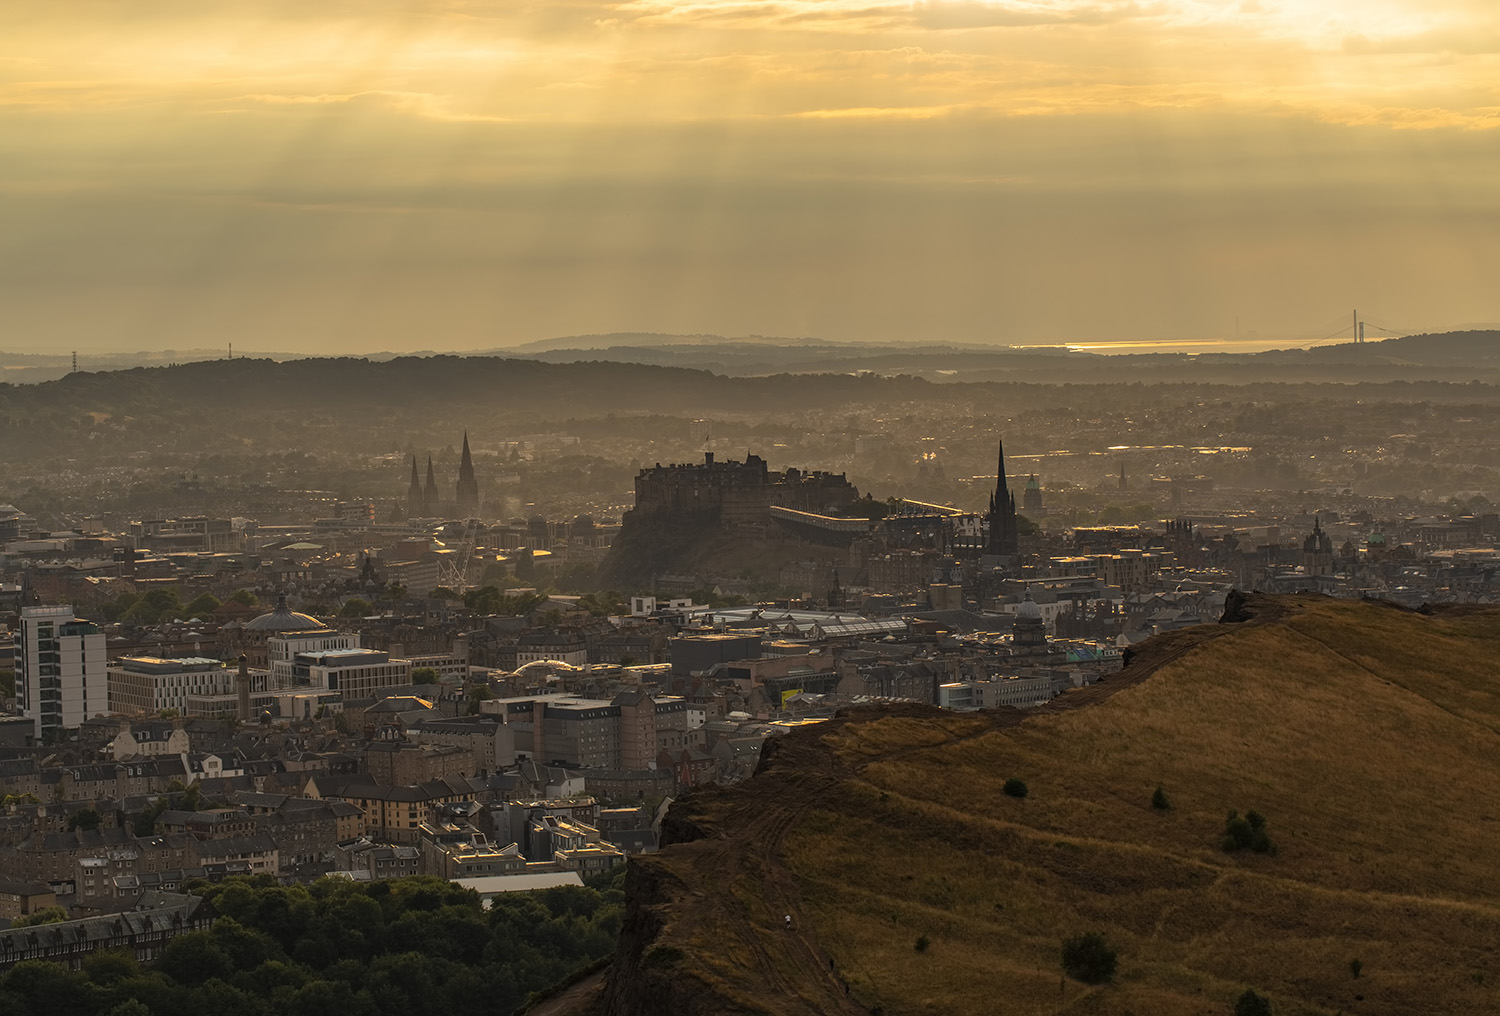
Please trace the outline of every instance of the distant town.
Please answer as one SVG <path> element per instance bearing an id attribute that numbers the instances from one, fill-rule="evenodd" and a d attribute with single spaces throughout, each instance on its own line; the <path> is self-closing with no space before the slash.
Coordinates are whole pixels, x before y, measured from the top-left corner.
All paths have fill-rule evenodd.
<path id="1" fill-rule="evenodd" d="M 700 418 L 674 441 L 699 448 L 695 457 L 639 464 L 628 500 L 560 494 L 561 513 L 515 499 L 519 473 L 578 458 L 578 441 L 562 433 L 520 439 L 454 432 L 449 453 L 385 456 L 384 485 L 363 498 L 245 485 L 249 503 L 277 503 L 268 516 L 96 509 L 102 495 L 78 489 L 41 512 L 24 502 L 0 505 L 0 664 L 7 715 L 0 716 L 0 920 L 24 926 L 43 913 L 83 922 L 150 907 L 187 907 L 182 888 L 244 874 L 305 883 L 330 875 L 359 882 L 423 873 L 474 889 L 483 896 L 582 882 L 658 845 L 667 804 L 698 785 L 735 783 L 754 773 L 767 741 L 860 704 L 923 703 L 950 710 L 1027 709 L 1112 677 L 1139 643 L 1158 633 L 1219 621 L 1231 589 L 1378 598 L 1405 605 L 1494 602 L 1500 517 L 1481 494 L 1425 502 L 1335 483 L 1298 491 L 1234 487 L 1212 476 L 1282 468 L 1246 447 L 1121 445 L 1104 452 L 1008 453 L 999 427 L 948 441 L 908 434 L 912 424 L 850 426 L 837 463 L 732 452 L 741 427 Z M 233 505 L 223 481 L 184 472 L 161 496 L 162 503 Z M 69 958 L 77 942 L 0 952 L 0 967 L 28 958 Z M 989 472 L 953 468 L 987 445 Z M 877 491 L 856 487 L 850 469 L 886 476 Z"/>

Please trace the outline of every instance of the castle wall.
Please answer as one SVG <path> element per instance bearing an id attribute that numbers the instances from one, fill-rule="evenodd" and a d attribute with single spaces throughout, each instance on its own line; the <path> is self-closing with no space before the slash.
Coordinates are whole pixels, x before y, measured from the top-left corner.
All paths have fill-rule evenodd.
<path id="1" fill-rule="evenodd" d="M 636 510 L 645 513 L 662 510 L 680 511 L 709 509 L 719 512 L 722 527 L 743 532 L 763 533 L 769 525 L 768 509 L 773 505 L 804 511 L 823 512 L 854 500 L 859 494 L 843 475 L 818 472 L 804 474 L 797 470 L 772 473 L 758 456 L 749 456 L 746 461 L 715 461 L 709 452 L 704 463 L 659 465 L 641 471 L 635 480 Z"/>

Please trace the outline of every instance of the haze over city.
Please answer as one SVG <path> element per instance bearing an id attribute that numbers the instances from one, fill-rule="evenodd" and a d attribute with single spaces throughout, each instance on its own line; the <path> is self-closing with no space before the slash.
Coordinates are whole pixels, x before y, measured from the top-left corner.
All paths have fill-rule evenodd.
<path id="1" fill-rule="evenodd" d="M 30 1016 L 919 1016 L 1494 1016 L 1500 927 L 1500 315 L 1500 39 L 1492 0 L 135 0 L 6 0 L 0 21 L 0 1013 Z"/>
<path id="2" fill-rule="evenodd" d="M 1355 306 L 1380 334 L 1470 326 L 1498 319 L 1491 282 L 1500 268 L 1500 107 L 1493 5 L 1479 0 L 1403 0 L 932 2 L 778 0 L 302 3 L 14 2 L 0 12 L 0 318 L 10 350 L 236 348 L 324 353 L 485 348 L 561 335 L 628 331 L 1014 343 L 1194 340 L 1309 343 L 1337 330 Z"/>

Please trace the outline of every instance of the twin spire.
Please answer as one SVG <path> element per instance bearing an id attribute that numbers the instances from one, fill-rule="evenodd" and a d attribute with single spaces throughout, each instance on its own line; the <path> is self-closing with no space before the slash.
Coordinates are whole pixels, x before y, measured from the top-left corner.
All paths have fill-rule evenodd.
<path id="1" fill-rule="evenodd" d="M 466 518 L 478 515 L 479 495 L 468 438 L 465 431 L 455 499 L 451 504 L 444 504 L 438 489 L 432 457 L 428 454 L 425 485 L 419 479 L 417 456 L 412 455 L 407 514 L 412 518 L 451 515 Z"/>

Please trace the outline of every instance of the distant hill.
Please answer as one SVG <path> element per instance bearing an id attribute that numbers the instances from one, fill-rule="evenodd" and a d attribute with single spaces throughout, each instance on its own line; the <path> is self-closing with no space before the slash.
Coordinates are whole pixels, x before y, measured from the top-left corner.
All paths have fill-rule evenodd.
<path id="1" fill-rule="evenodd" d="M 828 344 L 825 340 L 759 336 L 731 338 L 713 334 L 683 334 L 618 332 L 612 333 L 558 337 L 533 341 L 502 349 L 495 349 L 493 353 L 537 353 L 558 350 L 600 350 L 615 347 L 743 344 L 792 345 L 801 343 Z"/>
<path id="2" fill-rule="evenodd" d="M 298 353 L 255 354 L 230 361 L 216 351 L 161 351 L 82 356 L 81 373 L 144 380 L 154 376 L 135 372 L 158 370 L 189 371 L 190 378 L 319 378 L 337 375 L 379 385 L 382 378 L 412 373 L 430 383 L 445 379 L 444 372 L 463 375 L 460 386 L 486 381 L 516 382 L 524 395 L 529 378 L 551 379 L 563 376 L 506 365 L 543 363 L 560 367 L 604 364 L 706 372 L 726 377 L 759 378 L 790 374 L 910 376 L 941 383 L 1000 382 L 1043 384 L 1145 382 L 1233 384 L 1307 382 L 1471 381 L 1500 382 L 1500 331 L 1463 331 L 1376 341 L 1252 352 L 1189 352 L 1174 350 L 1108 354 L 1058 347 L 1020 347 L 934 342 L 886 343 L 833 342 L 815 339 L 622 333 L 543 340 L 508 349 L 459 354 L 374 352 L 366 356 L 314 357 Z M 0 353 L 0 381 L 18 387 L 73 379 L 68 355 Z M 294 364 L 308 364 L 306 371 L 285 370 Z"/>
<path id="3" fill-rule="evenodd" d="M 1380 352 L 1409 357 L 1413 362 L 1430 363 L 1440 358 L 1468 362 L 1500 361 L 1500 330 L 1473 330 L 1431 334 L 1418 334 L 1387 340 L 1377 345 Z"/>
<path id="4" fill-rule="evenodd" d="M 811 364 L 774 374 L 723 372 L 672 364 L 622 363 L 601 359 L 553 364 L 534 359 L 438 355 L 381 360 L 341 358 L 215 360 L 107 371 L 81 371 L 38 384 L 0 384 L 0 436 L 6 437 L 8 464 L 36 463 L 51 469 L 60 460 L 74 467 L 137 461 L 141 455 L 195 450 L 296 455 L 333 450 L 365 455 L 409 446 L 441 449 L 463 431 L 523 434 L 569 425 L 570 420 L 666 414 L 679 419 L 744 414 L 760 418 L 829 410 L 951 405 L 964 400 L 1013 413 L 1058 405 L 1060 400 L 1139 397 L 1142 383 L 1196 383 L 1202 397 L 1362 401 L 1391 399 L 1469 404 L 1491 400 L 1496 388 L 1475 389 L 1472 379 L 1500 383 L 1500 365 L 1453 360 L 1448 367 L 1418 368 L 1392 357 L 1359 364 L 1305 357 L 1259 363 L 1173 356 L 1120 358 L 1084 354 L 998 353 L 1013 358 L 1003 367 L 963 361 L 948 374 L 934 351 L 923 369 L 815 370 Z M 1300 397 L 1286 382 L 1310 385 Z M 1098 385 L 1099 391 L 1085 396 L 1082 385 Z"/>
<path id="5" fill-rule="evenodd" d="M 1041 383 L 1092 383 L 1122 380 L 1224 383 L 1322 381 L 1345 382 L 1411 380 L 1500 381 L 1500 331 L 1470 331 L 1269 350 L 1200 352 L 1167 349 L 1103 353 L 1056 347 L 1018 347 L 954 343 L 836 343 L 813 339 L 729 338 L 714 336 L 603 335 L 546 340 L 505 352 L 558 364 L 598 360 L 695 368 L 731 376 L 763 376 L 787 372 L 907 374 L 941 382 L 1006 381 Z"/>
<path id="6" fill-rule="evenodd" d="M 1374 602 L 1251 597 L 1236 623 L 1190 629 L 1148 642 L 1122 674 L 1030 713 L 945 714 L 923 706 L 864 710 L 774 741 L 757 776 L 738 787 L 700 791 L 675 804 L 666 820 L 667 849 L 632 862 L 626 927 L 599 1009 L 620 1016 L 653 1013 L 1116 1014 L 1223 1014 L 1246 989 L 1264 994 L 1278 1014 L 1493 1014 L 1500 977 L 1500 869 L 1493 863 L 1500 789 L 1500 608 L 1449 608 L 1425 615 Z M 1059 957 L 1064 938 L 1098 931 L 1119 955 L 1114 982 L 1093 987 L 1061 975 Z M 1222 850 L 1227 812 L 1261 812 L 1275 852 Z M 1001 792 L 1012 777 L 1030 788 L 1024 800 Z M 1158 785 L 1172 807 L 1151 806 Z"/>

